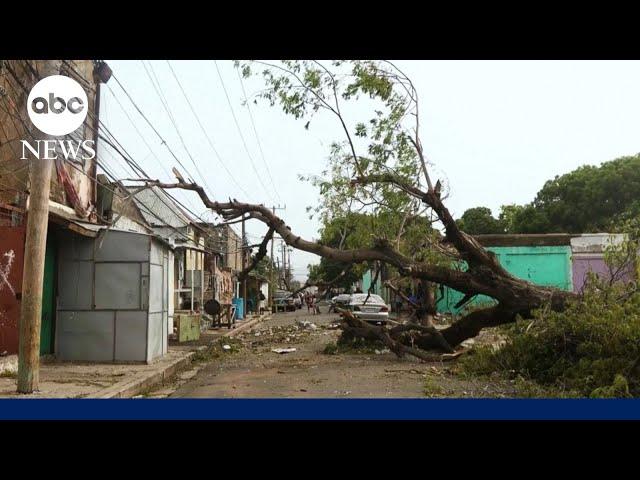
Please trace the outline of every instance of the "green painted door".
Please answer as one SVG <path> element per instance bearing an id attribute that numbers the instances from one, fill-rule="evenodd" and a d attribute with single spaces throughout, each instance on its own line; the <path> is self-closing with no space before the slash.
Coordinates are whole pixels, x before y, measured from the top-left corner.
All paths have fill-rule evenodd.
<path id="1" fill-rule="evenodd" d="M 55 252 L 56 252 L 54 241 L 48 239 L 46 248 L 45 259 L 45 266 L 43 284 L 43 298 L 41 322 L 41 332 L 40 355 L 54 354 L 54 322 L 55 316 L 54 293 L 56 262 Z"/>

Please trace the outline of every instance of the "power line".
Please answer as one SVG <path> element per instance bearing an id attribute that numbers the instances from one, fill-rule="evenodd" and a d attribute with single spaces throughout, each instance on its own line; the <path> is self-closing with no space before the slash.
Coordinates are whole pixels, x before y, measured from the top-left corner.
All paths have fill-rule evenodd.
<path id="1" fill-rule="evenodd" d="M 181 91 L 198 124 L 209 144 L 214 153 L 218 159 L 220 163 L 230 177 L 236 185 L 248 199 L 249 195 L 235 178 L 231 172 L 224 163 L 207 132 L 189 99 L 183 87 L 169 61 L 167 59 L 167 63 L 175 79 L 178 84 Z"/>
<path id="2" fill-rule="evenodd" d="M 116 101 L 120 108 L 134 128 L 138 135 L 142 140 L 145 144 L 149 150 L 154 156 L 165 173 L 170 179 L 171 175 L 164 165 L 159 159 L 147 141 L 141 133 L 137 126 L 126 111 L 124 107 L 111 88 L 107 85 L 108 91 Z"/>
<path id="3" fill-rule="evenodd" d="M 149 63 L 150 68 L 157 83 L 157 87 L 148 71 L 144 62 L 141 60 L 143 66 L 162 104 L 181 142 L 183 147 L 193 164 L 203 183 L 203 188 L 207 189 L 207 182 L 190 152 L 184 140 L 169 106 L 168 102 L 165 97 L 158 79 L 151 63 Z M 213 197 L 213 195 L 209 188 L 209 192 Z"/>
<path id="4" fill-rule="evenodd" d="M 125 155 L 106 138 L 100 136 L 103 140 L 117 152 L 126 162 L 130 167 L 136 176 L 140 177 L 136 170 L 137 169 L 147 177 L 147 175 L 144 171 L 132 158 L 128 159 Z M 160 226 L 168 227 L 187 240 L 191 240 L 190 237 L 167 223 L 152 211 L 144 205 L 138 203 L 138 207 L 145 210 L 149 214 L 160 221 Z M 10 117 L 16 131 L 20 130 L 15 123 L 15 118 L 19 119 L 27 133 L 34 138 L 32 133 L 27 126 L 21 116 L 14 116 L 8 110 L 4 110 Z M 116 177 L 104 163 L 100 162 L 96 151 L 96 163 L 113 181 L 117 183 Z M 89 174 L 72 163 L 66 162 L 75 170 L 84 175 L 95 184 L 97 180 L 89 176 Z M 112 137 L 113 141 L 119 145 L 126 154 L 130 156 L 126 150 L 107 128 L 102 124 L 103 129 Z M 110 188 L 105 185 L 101 185 L 107 190 L 126 201 L 130 196 L 124 197 L 115 190 Z M 156 196 L 167 208 L 171 208 L 160 196 L 152 187 L 152 190 Z M 206 231 L 193 222 L 189 222 L 199 229 L 206 233 Z M 85 125 L 94 130 L 97 130 L 85 120 Z M 13 101 L 12 103 L 14 109 L 18 112 Z M 170 197 L 168 193 L 163 191 L 164 194 Z M 98 119 L 99 124 L 103 122 Z M 178 203 L 177 199 L 172 199 Z M 94 114 L 92 118 L 96 118 Z"/>
<path id="5" fill-rule="evenodd" d="M 266 161 L 262 146 L 260 140 L 254 121 L 246 94 L 242 77 L 239 70 L 236 70 L 237 72 L 246 106 L 256 139 L 263 162 L 271 183 L 271 185 L 279 201 L 281 201 L 278 191 L 275 186 L 269 167 Z"/>
<path id="6" fill-rule="evenodd" d="M 169 151 L 173 157 L 189 176 L 194 177 L 194 176 L 190 174 L 188 170 L 175 154 L 166 141 L 158 131 L 144 114 L 118 79 L 115 74 L 111 75 L 118 84 L 130 101 L 134 107 L 152 129 L 161 141 L 161 142 Z"/>
<path id="7" fill-rule="evenodd" d="M 133 158 L 109 130 L 103 122 L 98 118 L 98 122 L 101 127 L 112 137 L 113 141 L 119 145 L 126 154 L 126 156 L 115 147 L 112 143 L 107 140 L 105 140 L 109 146 L 111 146 L 129 165 L 134 167 L 138 170 L 147 178 L 149 178 L 148 174 L 137 164 Z M 161 140 L 167 147 L 172 155 L 185 170 L 187 174 L 192 176 L 185 167 L 175 155 L 166 142 L 155 128 L 137 105 L 128 92 L 114 74 L 112 75 L 120 87 L 127 96 L 136 109 L 141 115 L 158 136 Z M 162 192 L 183 208 L 188 212 L 198 219 L 202 221 L 203 224 L 208 225 L 210 222 L 205 221 L 202 217 L 191 210 L 176 198 L 167 192 L 163 190 Z M 210 235 L 214 232 L 209 227 L 209 232 L 203 228 L 198 225 L 195 227 L 205 233 L 209 233 Z M 123 110 L 128 119 L 131 121 L 135 129 L 135 125 L 128 115 L 126 115 L 126 111 L 120 102 L 118 102 L 120 106 Z M 156 90 L 156 92 L 160 97 L 161 103 L 164 97 L 161 91 Z M 154 191 L 155 195 L 169 208 L 170 208 L 160 197 L 157 192 Z M 173 117 L 167 105 L 167 113 L 170 117 L 173 121 Z M 151 153 L 155 155 L 155 154 L 146 141 L 145 141 Z M 109 89 L 114 97 L 118 100 L 114 93 L 109 86 Z M 138 130 L 137 127 L 136 129 L 144 142 L 144 138 Z M 134 171 L 134 176 L 140 177 L 140 175 Z M 174 122 L 174 125 L 179 135 L 180 134 Z M 91 128 L 95 130 L 93 126 L 86 124 Z M 153 80 L 149 77 L 154 88 Z M 151 68 L 155 77 L 155 71 L 154 73 L 152 65 Z M 148 70 L 146 75 L 149 75 Z M 191 157 L 191 158 L 193 162 L 193 157 Z M 187 151 L 188 155 L 190 153 Z M 163 101 L 166 102 L 166 99 Z M 146 66 L 145 69 L 146 72 Z M 185 148 L 186 151 L 186 145 Z"/>
<path id="8" fill-rule="evenodd" d="M 152 129 L 161 141 L 161 143 L 165 145 L 173 157 L 189 176 L 194 177 L 184 165 L 178 158 L 170 147 L 166 141 L 142 111 L 125 88 L 114 73 L 112 76 L 117 83 L 130 101 L 134 107 Z M 175 198 L 169 195 L 172 199 L 179 203 Z M 206 188 L 205 184 L 202 188 Z M 196 217 L 202 219 L 196 215 Z"/>
<path id="9" fill-rule="evenodd" d="M 137 171 L 143 174 L 147 179 L 149 177 L 139 164 L 132 157 L 98 117 L 97 118 L 93 112 L 89 112 L 92 119 L 97 119 L 99 126 L 98 128 L 102 127 L 106 134 L 112 138 L 110 140 L 101 135 L 97 129 L 86 120 L 85 120 L 84 124 L 96 132 L 99 138 L 100 138 L 116 152 L 120 155 L 129 166 L 136 177 L 142 178 Z M 162 193 L 173 200 L 174 202 L 199 219 L 206 225 L 209 224 L 201 216 L 195 213 L 185 206 L 179 201 L 173 197 L 166 191 L 162 190 Z M 153 212 L 146 208 L 143 209 L 161 222 L 160 225 L 168 227 L 174 230 L 187 240 L 191 238 L 177 230 L 172 226 L 167 224 Z M 117 181 L 116 177 L 104 163 L 100 162 L 96 151 L 96 163 L 114 181 Z M 92 182 L 96 183 L 96 179 L 90 177 L 88 173 L 80 169 L 71 163 L 67 162 L 69 165 L 80 173 L 86 176 Z M 169 209 L 173 210 L 173 207 L 167 204 L 153 187 L 152 190 L 157 198 Z M 209 228 L 209 232 L 194 222 L 188 222 L 193 224 L 198 229 L 205 233 L 213 233 L 213 230 Z M 120 82 L 116 78 L 116 80 L 136 108 L 137 106 L 133 101 Z M 124 199 L 128 198 L 118 194 L 119 193 L 103 185 L 107 190 Z M 24 121 L 21 117 L 18 117 L 25 129 L 31 134 Z M 15 124 L 13 115 L 11 115 L 9 111 L 5 110 L 9 115 L 14 123 L 14 127 L 19 130 Z M 117 147 L 113 144 L 116 143 L 120 148 Z M 24 85 L 22 89 L 26 92 Z M 144 116 L 138 108 L 139 113 Z M 153 155 L 153 151 L 150 148 L 150 151 Z M 70 138 L 74 138 L 71 134 Z M 131 122 L 130 117 L 127 116 Z M 118 102 L 123 109 L 122 105 Z M 15 105 L 12 106 L 16 109 Z"/>
<path id="10" fill-rule="evenodd" d="M 237 119 L 229 96 L 220 71 L 218 66 L 217 61 L 213 60 L 222 86 L 238 132 L 242 141 L 245 150 L 249 159 L 254 172 L 260 183 L 265 192 L 273 201 L 273 198 L 264 184 L 259 173 L 256 168 L 252 157 L 249 151 L 244 137 Z"/>

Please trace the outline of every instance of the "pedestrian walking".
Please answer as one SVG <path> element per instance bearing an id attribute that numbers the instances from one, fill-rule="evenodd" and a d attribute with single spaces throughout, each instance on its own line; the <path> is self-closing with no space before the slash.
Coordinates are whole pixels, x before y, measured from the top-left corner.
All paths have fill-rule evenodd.
<path id="1" fill-rule="evenodd" d="M 310 312 L 312 308 L 312 298 L 309 292 L 306 292 L 305 295 L 305 302 L 307 306 L 308 310 L 308 312 Z"/>

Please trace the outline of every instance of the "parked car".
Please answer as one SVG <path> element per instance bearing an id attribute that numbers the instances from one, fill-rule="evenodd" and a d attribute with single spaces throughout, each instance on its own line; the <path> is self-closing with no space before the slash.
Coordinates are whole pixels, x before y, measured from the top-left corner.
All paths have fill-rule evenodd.
<path id="1" fill-rule="evenodd" d="M 275 312 L 283 311 L 295 311 L 296 307 L 294 297 L 290 295 L 292 292 L 281 290 L 277 290 L 279 291 L 274 292 L 273 299 Z"/>
<path id="2" fill-rule="evenodd" d="M 352 311 L 355 316 L 367 322 L 382 325 L 386 324 L 389 318 L 389 307 L 379 295 L 373 294 L 369 295 L 365 294 L 352 294 L 347 308 Z"/>
<path id="3" fill-rule="evenodd" d="M 352 294 L 339 294 L 341 295 L 334 296 L 331 300 L 331 304 L 329 310 L 330 312 L 335 310 L 336 307 L 343 308 L 347 309 L 351 299 Z"/>

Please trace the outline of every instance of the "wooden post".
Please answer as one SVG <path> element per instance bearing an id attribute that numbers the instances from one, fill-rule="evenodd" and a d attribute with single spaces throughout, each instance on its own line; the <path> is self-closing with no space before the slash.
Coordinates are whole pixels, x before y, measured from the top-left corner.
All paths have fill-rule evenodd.
<path id="1" fill-rule="evenodd" d="M 53 161 L 33 158 L 30 161 L 30 193 L 27 220 L 22 289 L 21 310 L 19 336 L 19 352 L 17 389 L 19 393 L 30 393 L 38 389 L 39 381 L 40 339 L 43 285 L 48 219 L 51 173 Z"/>
<path id="2" fill-rule="evenodd" d="M 247 316 L 247 276 L 243 277 L 242 287 L 243 309 L 243 314 L 245 319 Z M 242 270 L 246 269 L 246 260 L 245 233 L 245 221 L 243 217 L 242 224 Z"/>
<path id="3" fill-rule="evenodd" d="M 269 309 L 272 310 L 273 308 L 273 304 L 274 282 L 274 239 L 275 233 L 271 238 L 271 243 L 270 266 L 270 273 L 269 296 Z M 275 216 L 276 207 L 273 206 L 273 212 Z"/>
<path id="4" fill-rule="evenodd" d="M 30 154 L 30 178 L 22 287 L 21 310 L 19 329 L 19 345 L 17 391 L 21 393 L 31 393 L 38 390 L 39 382 L 40 340 L 44 268 L 48 225 L 49 199 L 53 160 L 44 160 Z M 59 73 L 59 61 L 43 61 L 41 73 L 45 76 Z M 42 134 L 38 131 L 40 140 L 56 140 L 54 136 Z M 28 87 L 32 87 L 39 80 L 33 77 L 33 82 L 27 82 Z"/>

